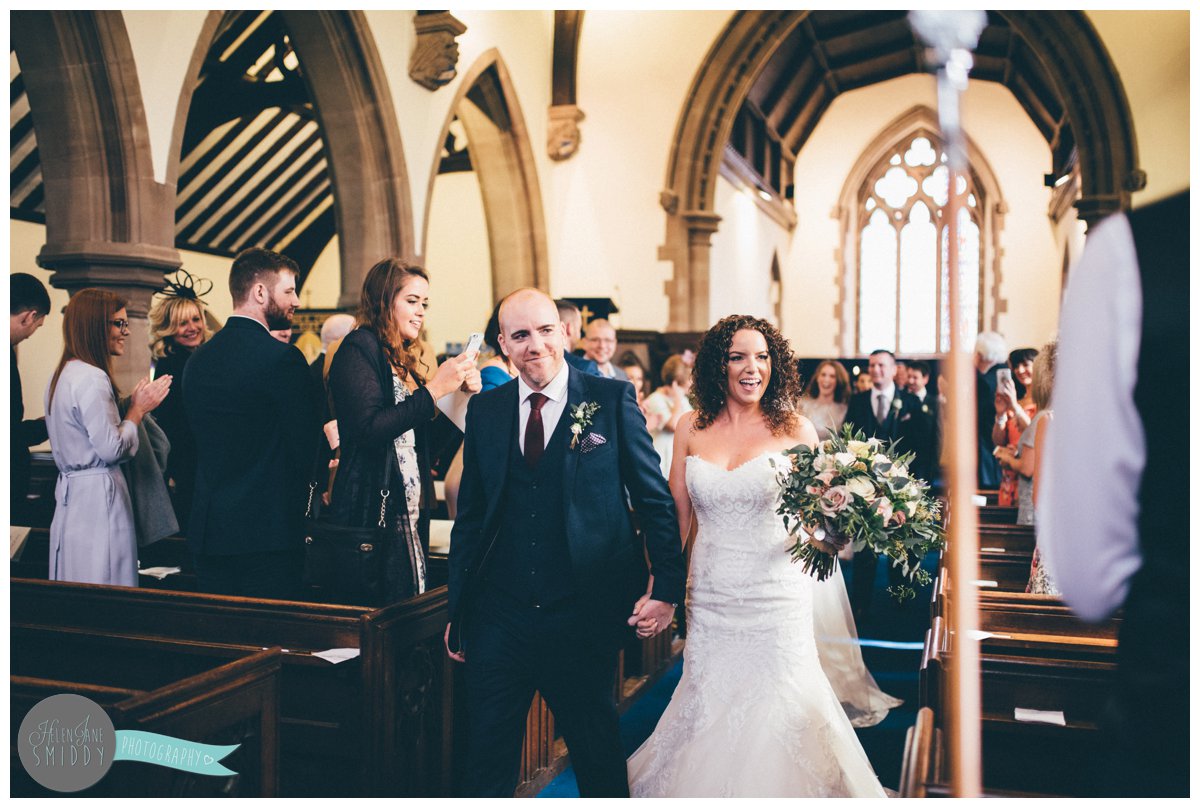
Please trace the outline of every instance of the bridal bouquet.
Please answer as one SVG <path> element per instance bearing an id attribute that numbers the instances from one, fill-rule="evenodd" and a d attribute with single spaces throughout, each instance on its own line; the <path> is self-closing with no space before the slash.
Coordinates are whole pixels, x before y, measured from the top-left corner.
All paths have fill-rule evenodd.
<path id="1" fill-rule="evenodd" d="M 928 495 L 928 483 L 909 476 L 907 467 L 915 455 L 896 453 L 894 442 L 885 447 L 878 438 L 867 439 L 848 424 L 842 433 L 811 448 L 801 445 L 785 452 L 789 462 L 778 469 L 782 492 L 778 512 L 795 543 L 788 551 L 805 571 L 823 581 L 836 570 L 836 551 L 850 542 L 855 552 L 870 551 L 889 558 L 893 567 L 899 568 L 905 581 L 923 585 L 930 583 L 929 573 L 919 568 L 925 553 L 944 547 L 944 531 L 939 523 L 940 503 Z M 915 590 L 903 583 L 888 590 L 899 601 L 915 597 Z"/>

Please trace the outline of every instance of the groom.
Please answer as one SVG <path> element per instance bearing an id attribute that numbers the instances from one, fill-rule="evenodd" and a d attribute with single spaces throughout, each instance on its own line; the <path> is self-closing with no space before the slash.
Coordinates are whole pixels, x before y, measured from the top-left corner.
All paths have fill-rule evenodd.
<path id="1" fill-rule="evenodd" d="M 522 288 L 501 303 L 499 345 L 519 370 L 519 379 L 472 398 L 467 416 L 463 474 L 450 552 L 448 654 L 466 665 L 469 747 L 463 790 L 466 796 L 512 796 L 517 785 L 525 721 L 535 690 L 546 700 L 568 746 L 582 796 L 628 796 L 627 776 L 613 695 L 619 645 L 635 623 L 652 634 L 669 627 L 674 608 L 683 598 L 685 576 L 675 509 L 631 385 L 580 373 L 563 361 L 564 332 L 554 301 L 538 290 Z M 645 551 L 631 523 L 625 492 L 630 496 L 645 538 Z M 647 588 L 646 552 L 653 568 L 652 588 Z"/>

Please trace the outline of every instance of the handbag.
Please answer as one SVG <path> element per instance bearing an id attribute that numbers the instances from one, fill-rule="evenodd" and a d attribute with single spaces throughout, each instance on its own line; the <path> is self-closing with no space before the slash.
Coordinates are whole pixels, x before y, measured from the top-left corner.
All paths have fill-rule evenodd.
<path id="1" fill-rule="evenodd" d="M 387 524 L 387 501 L 389 497 L 392 465 L 391 458 L 385 454 L 383 481 L 380 491 L 379 519 L 376 525 L 357 527 L 336 524 L 320 517 L 319 499 L 315 497 L 316 481 L 310 481 L 308 502 L 304 522 L 304 537 L 305 547 L 303 579 L 306 586 L 317 588 L 333 602 L 361 605 L 376 605 L 382 603 L 385 592 L 385 570 L 386 556 L 395 538 Z"/>

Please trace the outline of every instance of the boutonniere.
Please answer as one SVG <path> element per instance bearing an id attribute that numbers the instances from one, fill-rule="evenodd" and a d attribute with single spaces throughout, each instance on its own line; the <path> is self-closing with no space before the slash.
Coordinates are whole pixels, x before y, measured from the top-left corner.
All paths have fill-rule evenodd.
<path id="1" fill-rule="evenodd" d="M 922 412 L 928 414 L 930 411 L 928 404 L 923 403 L 921 409 Z"/>
<path id="2" fill-rule="evenodd" d="M 897 412 L 901 410 L 903 403 L 900 397 L 898 395 L 893 398 L 891 405 L 891 409 Z"/>
<path id="3" fill-rule="evenodd" d="M 570 430 L 573 436 L 569 448 L 574 449 L 578 446 L 581 434 L 587 428 L 591 426 L 593 417 L 601 406 L 594 402 L 583 402 L 570 409 L 571 423 Z"/>

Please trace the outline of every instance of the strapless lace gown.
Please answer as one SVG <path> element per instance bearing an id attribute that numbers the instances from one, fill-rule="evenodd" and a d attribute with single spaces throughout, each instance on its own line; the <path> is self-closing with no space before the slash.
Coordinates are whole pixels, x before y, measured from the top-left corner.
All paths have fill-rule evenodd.
<path id="1" fill-rule="evenodd" d="M 814 637 L 813 606 L 815 580 L 790 561 L 788 536 L 776 511 L 779 488 L 771 459 L 781 455 L 765 454 L 729 471 L 695 456 L 686 459 L 686 481 L 699 526 L 692 557 L 687 600 L 688 633 L 682 677 L 654 732 L 629 760 L 631 795 L 656 797 L 699 796 L 886 797 L 820 662 Z"/>

